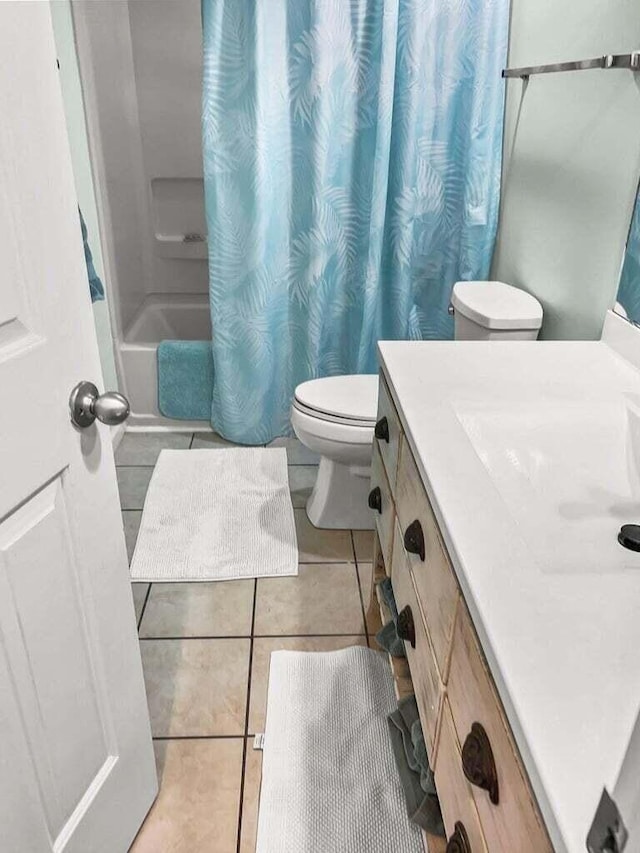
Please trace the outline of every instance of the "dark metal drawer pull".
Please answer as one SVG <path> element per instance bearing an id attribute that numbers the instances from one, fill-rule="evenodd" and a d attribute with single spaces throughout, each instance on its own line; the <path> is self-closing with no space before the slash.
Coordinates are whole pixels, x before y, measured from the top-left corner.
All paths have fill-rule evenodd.
<path id="1" fill-rule="evenodd" d="M 454 832 L 449 839 L 446 848 L 446 853 L 472 853 L 471 847 L 466 830 L 462 822 L 457 821 L 454 828 Z"/>
<path id="2" fill-rule="evenodd" d="M 375 438 L 376 438 L 389 444 L 389 431 L 388 420 L 386 416 L 379 419 L 375 425 L 374 432 Z"/>
<path id="3" fill-rule="evenodd" d="M 380 487 L 376 485 L 370 492 L 368 498 L 368 504 L 370 508 L 376 511 L 381 514 L 382 512 L 382 495 Z"/>
<path id="4" fill-rule="evenodd" d="M 404 546 L 407 552 L 418 555 L 423 562 L 425 559 L 425 543 L 423 531 L 419 520 L 415 519 L 406 529 L 404 535 Z"/>
<path id="5" fill-rule="evenodd" d="M 465 740 L 462 750 L 462 763 L 464 774 L 471 784 L 488 792 L 491 803 L 498 806 L 499 800 L 499 791 L 497 771 L 492 748 L 487 733 L 479 722 L 474 722 L 470 731 Z"/>
<path id="6" fill-rule="evenodd" d="M 397 633 L 399 638 L 410 643 L 411 647 L 415 649 L 416 644 L 415 626 L 411 608 L 408 604 L 399 612 L 397 619 Z"/>

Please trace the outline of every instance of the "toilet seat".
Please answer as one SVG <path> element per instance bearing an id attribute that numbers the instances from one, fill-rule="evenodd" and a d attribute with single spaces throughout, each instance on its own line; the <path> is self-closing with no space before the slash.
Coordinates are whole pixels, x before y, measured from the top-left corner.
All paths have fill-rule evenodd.
<path id="1" fill-rule="evenodd" d="M 375 426 L 375 420 L 369 421 L 354 419 L 328 413 L 308 407 L 301 403 L 295 398 L 292 405 L 294 409 L 310 418 L 317 420 L 321 422 L 332 423 L 360 429 L 364 428 L 371 429 Z"/>
<path id="2" fill-rule="evenodd" d="M 377 411 L 378 379 L 377 375 L 366 374 L 329 377 L 307 381 L 297 386 L 293 402 L 293 407 L 308 417 L 329 423 L 333 423 L 355 428 L 371 429 L 375 424 Z"/>
<path id="3" fill-rule="evenodd" d="M 295 432 L 313 450 L 321 454 L 326 454 L 330 452 L 326 445 L 344 445 L 345 449 L 349 446 L 360 445 L 366 448 L 372 446 L 375 423 L 355 423 L 336 417 L 323 417 L 318 413 L 305 411 L 294 401 L 291 412 L 291 420 Z"/>

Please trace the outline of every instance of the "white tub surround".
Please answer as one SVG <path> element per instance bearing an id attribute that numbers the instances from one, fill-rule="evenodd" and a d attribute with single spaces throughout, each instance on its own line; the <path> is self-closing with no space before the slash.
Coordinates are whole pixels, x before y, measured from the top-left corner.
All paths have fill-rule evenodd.
<path id="1" fill-rule="evenodd" d="M 104 263 L 104 278 L 110 305 L 119 388 L 130 400 L 133 412 L 129 423 L 137 427 L 171 429 L 207 428 L 204 422 L 174 421 L 162 417 L 157 407 L 155 360 L 157 342 L 164 339 L 207 340 L 208 311 L 189 310 L 189 302 L 205 304 L 208 300 L 207 246 L 202 173 L 201 116 L 202 44 L 200 0 L 183 0 L 179 3 L 153 2 L 88 3 L 72 0 L 74 32 L 79 64 Z M 167 92 L 176 93 L 167 109 Z"/>
<path id="2" fill-rule="evenodd" d="M 204 294 L 185 295 L 175 294 L 155 294 L 147 298 L 135 315 L 124 336 L 124 340 L 118 345 L 123 371 L 122 376 L 124 391 L 130 402 L 132 412 L 128 424 L 133 427 L 174 429 L 187 430 L 210 429 L 210 425 L 203 421 L 173 421 L 162 416 L 158 407 L 157 346 L 163 340 L 211 340 L 211 323 L 208 296 Z"/>
<path id="3" fill-rule="evenodd" d="M 581 853 L 604 786 L 614 790 L 640 707 L 640 669 L 637 664 L 640 634 L 640 554 L 621 548 L 616 537 L 623 522 L 640 522 L 640 372 L 616 351 L 604 342 L 555 342 L 519 343 L 381 342 L 379 347 L 383 372 L 463 594 L 554 847 L 558 851 Z"/>

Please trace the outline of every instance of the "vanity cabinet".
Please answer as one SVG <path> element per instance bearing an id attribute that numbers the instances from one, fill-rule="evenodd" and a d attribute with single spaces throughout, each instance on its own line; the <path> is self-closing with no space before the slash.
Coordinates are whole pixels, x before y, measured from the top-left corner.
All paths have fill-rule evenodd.
<path id="1" fill-rule="evenodd" d="M 526 853 L 541 853 L 552 849 L 547 839 L 524 771 L 470 618 L 465 607 L 460 607 L 456 624 L 448 689 L 448 698 L 459 742 L 468 747 L 470 771 L 484 777 L 484 783 L 493 774 L 485 769 L 492 762 L 495 768 L 493 772 L 495 796 L 479 785 L 471 786 L 471 792 L 481 819 L 488 846 L 491 851 L 516 850 Z M 480 723 L 482 730 L 474 729 Z"/>
<path id="2" fill-rule="evenodd" d="M 429 630 L 438 669 L 442 680 L 446 682 L 447 678 L 455 613 L 459 596 L 457 584 L 441 541 L 436 521 L 407 441 L 402 440 L 396 487 L 397 516 L 402 533 L 402 541 L 414 582 L 416 586 Z"/>
<path id="3" fill-rule="evenodd" d="M 445 699 L 442 712 L 439 754 L 435 769 L 435 778 L 444 822 L 449 837 L 455 832 L 456 826 L 465 828 L 459 829 L 460 833 L 464 832 L 467 838 L 470 850 L 474 853 L 488 853 L 488 848 L 469 784 L 464 775 L 460 755 L 461 751 L 448 701 Z"/>
<path id="4" fill-rule="evenodd" d="M 385 381 L 381 378 L 379 387 L 377 420 L 374 431 L 375 438 L 374 443 L 382 458 L 390 486 L 395 487 L 400 444 L 402 429 L 398 415 Z"/>
<path id="5" fill-rule="evenodd" d="M 380 376 L 379 417 L 375 432 L 370 503 L 375 508 L 376 532 L 374 567 L 377 581 L 386 574 L 391 577 L 399 613 L 399 632 L 405 643 L 407 662 L 392 661 L 398 696 L 414 691 L 440 798 L 448 842 L 425 835 L 425 842 L 430 853 L 459 851 L 477 853 L 551 853 L 552 848 L 512 734 L 444 544 L 410 446 L 384 376 Z"/>
<path id="6" fill-rule="evenodd" d="M 386 565 L 391 566 L 395 521 L 396 516 L 394 500 L 379 448 L 374 444 L 372 463 L 372 472 L 371 479 L 372 487 L 369 497 L 369 505 L 376 515 L 376 526 L 379 539 L 380 549 Z"/>
<path id="7" fill-rule="evenodd" d="M 402 542 L 400 528 L 396 524 L 396 530 L 392 560 L 392 582 L 399 615 L 399 630 L 409 638 L 405 642 L 407 658 L 413 679 L 413 687 L 420 714 L 429 755 L 434 755 L 437 738 L 437 731 L 443 688 L 435 661 L 434 651 L 429 637 L 414 583 Z"/>

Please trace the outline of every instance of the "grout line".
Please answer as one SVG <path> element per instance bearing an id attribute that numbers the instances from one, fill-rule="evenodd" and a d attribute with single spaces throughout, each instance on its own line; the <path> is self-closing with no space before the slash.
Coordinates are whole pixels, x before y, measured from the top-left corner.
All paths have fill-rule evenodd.
<path id="1" fill-rule="evenodd" d="M 367 635 L 362 631 L 343 631 L 345 630 L 335 633 L 322 633 L 318 632 L 303 634 L 258 634 L 254 635 L 254 639 L 279 639 L 316 638 L 349 637 L 363 637 Z"/>
<path id="2" fill-rule="evenodd" d="M 256 580 L 263 581 L 277 581 L 283 579 L 291 580 L 297 577 L 296 575 L 271 575 L 255 577 L 250 576 L 244 577 L 226 578 L 219 580 L 195 581 L 185 580 L 176 581 L 168 580 L 144 581 L 146 580 L 131 579 L 135 583 L 158 583 L 166 585 L 175 585 L 191 583 L 202 584 L 216 584 L 222 582 L 237 582 L 235 581 L 247 582 Z M 298 565 L 311 565 L 324 566 L 328 564 L 335 566 L 340 565 L 349 566 L 354 564 L 354 560 L 350 559 L 331 560 L 323 559 L 316 559 L 309 561 L 298 561 Z M 122 512 L 135 511 L 139 510 L 122 510 Z"/>
<path id="3" fill-rule="evenodd" d="M 349 530 L 349 535 L 351 543 L 352 557 L 352 561 L 357 565 L 357 557 L 355 545 L 355 541 L 354 537 L 353 530 Z"/>
<path id="4" fill-rule="evenodd" d="M 246 762 L 247 750 L 247 742 L 249 723 L 251 692 L 251 681 L 253 657 L 255 620 L 257 596 L 257 578 L 254 583 L 250 646 L 249 655 L 248 677 L 244 735 L 242 761 L 242 771 L 239 798 L 238 826 L 237 835 L 237 853 L 240 853 L 242 834 L 242 825 Z"/>
<path id="5" fill-rule="evenodd" d="M 145 597 L 143 604 L 137 626 L 138 633 L 139 632 L 142 621 L 144 615 L 151 591 L 152 583 L 149 584 Z"/>
<path id="6" fill-rule="evenodd" d="M 139 641 L 171 641 L 194 640 L 223 640 L 227 639 L 240 640 L 263 639 L 281 639 L 314 638 L 351 637 L 362 637 L 366 636 L 366 632 L 362 631 L 343 631 L 335 633 L 321 633 L 317 632 L 304 634 L 253 634 L 252 636 L 246 635 L 218 635 L 212 636 L 208 635 L 172 636 L 167 636 L 139 637 Z"/>
<path id="7" fill-rule="evenodd" d="M 361 611 L 367 643 L 367 647 L 370 647 L 370 641 L 363 595 L 362 590 L 359 568 L 356 551 L 353 530 L 351 530 L 350 534 L 352 545 L 353 554 L 360 601 L 361 607 Z"/>
<path id="8" fill-rule="evenodd" d="M 222 640 L 226 639 L 243 640 L 251 640 L 251 634 L 238 635 L 228 634 L 224 635 L 182 635 L 160 636 L 149 636 L 139 637 L 140 641 L 171 641 L 194 640 Z"/>
<path id="9" fill-rule="evenodd" d="M 151 464 L 131 463 L 120 463 L 116 465 L 116 469 L 129 468 L 155 468 L 156 463 Z"/>
<path id="10" fill-rule="evenodd" d="M 254 586 L 252 615 L 251 626 L 251 635 L 249 655 L 248 678 L 247 691 L 244 736 L 242 760 L 242 770 L 240 792 L 236 853 L 240 853 L 242 834 L 243 803 L 244 797 L 246 760 L 250 710 L 251 692 L 251 683 L 254 643 L 254 637 L 256 610 L 257 596 L 257 579 L 254 579 Z"/>
<path id="11" fill-rule="evenodd" d="M 156 741 L 187 740 L 243 740 L 243 734 L 226 734 L 224 735 L 179 735 L 157 736 L 153 736 L 151 740 Z"/>

